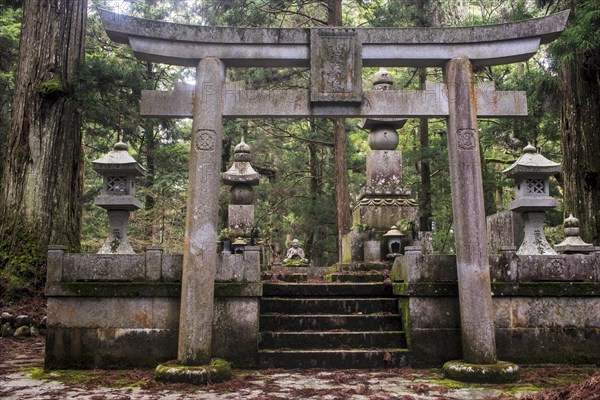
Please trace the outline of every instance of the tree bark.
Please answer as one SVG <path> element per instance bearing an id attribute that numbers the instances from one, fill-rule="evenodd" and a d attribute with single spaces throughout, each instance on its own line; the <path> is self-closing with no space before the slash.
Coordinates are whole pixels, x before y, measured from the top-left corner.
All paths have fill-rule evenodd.
<path id="1" fill-rule="evenodd" d="M 346 133 L 344 119 L 333 119 L 334 131 L 334 136 L 335 186 L 336 204 L 338 244 L 338 254 L 340 261 L 342 257 L 342 237 L 351 231 L 351 221 L 350 204 L 348 188 L 347 160 L 346 149 Z M 328 26 L 342 26 L 342 5 L 341 0 L 328 0 Z"/>
<path id="2" fill-rule="evenodd" d="M 3 278 L 6 278 L 7 269 L 13 257 L 24 257 L 28 252 L 32 258 L 26 263 L 37 264 L 28 267 L 38 268 L 37 279 L 44 273 L 39 268 L 48 244 L 64 244 L 74 251 L 79 251 L 81 216 L 80 198 L 82 187 L 81 115 L 79 106 L 75 100 L 73 80 L 78 66 L 84 55 L 84 43 L 87 8 L 87 0 L 26 0 L 23 5 L 23 19 L 18 66 L 10 128 L 0 196 L 0 246 L 2 250 Z"/>
<path id="3" fill-rule="evenodd" d="M 563 158 L 564 210 L 566 215 L 571 213 L 580 220 L 582 238 L 587 242 L 600 246 L 600 156 L 600 134 L 600 80 L 600 59 L 595 51 L 583 54 L 579 54 L 574 61 L 563 67 L 560 73 L 563 97 L 562 101 L 560 121 L 561 129 L 561 143 Z"/>
<path id="4" fill-rule="evenodd" d="M 429 147 L 429 120 L 426 118 L 420 118 L 419 125 L 420 159 L 420 169 L 421 191 L 419 199 L 420 215 L 419 227 L 420 231 L 432 231 L 432 207 L 431 184 L 431 177 L 430 162 L 428 153 Z M 421 90 L 425 90 L 425 86 L 427 70 L 424 66 L 419 69 L 419 86 Z"/>

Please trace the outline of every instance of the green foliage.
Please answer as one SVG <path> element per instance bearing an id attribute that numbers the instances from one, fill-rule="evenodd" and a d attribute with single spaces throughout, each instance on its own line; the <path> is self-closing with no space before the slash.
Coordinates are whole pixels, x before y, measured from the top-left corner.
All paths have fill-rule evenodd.
<path id="1" fill-rule="evenodd" d="M 4 293 L 0 298 L 0 305 L 6 305 L 13 302 L 18 302 L 41 291 L 43 282 L 45 278 L 45 249 L 41 249 L 35 236 L 25 230 L 19 226 L 14 226 L 11 232 L 4 232 L 0 237 L 4 239 L 0 243 L 0 293 Z"/>
<path id="2" fill-rule="evenodd" d="M 572 11 L 571 19 L 568 27 L 558 39 L 550 45 L 550 51 L 557 68 L 574 61 L 583 55 L 587 57 L 598 60 L 598 50 L 600 47 L 600 0 L 583 0 L 577 2 L 577 6 Z"/>

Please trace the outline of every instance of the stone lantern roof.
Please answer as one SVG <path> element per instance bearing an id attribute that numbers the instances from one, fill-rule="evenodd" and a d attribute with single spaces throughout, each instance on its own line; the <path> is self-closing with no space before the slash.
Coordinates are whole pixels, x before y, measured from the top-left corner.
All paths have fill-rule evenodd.
<path id="1" fill-rule="evenodd" d="M 251 149 L 249 145 L 245 143 L 243 136 L 241 141 L 234 149 L 234 162 L 230 169 L 222 174 L 222 178 L 224 183 L 229 185 L 242 184 L 256 186 L 259 182 L 259 175 L 253 168 L 250 163 L 251 157 Z"/>
<path id="2" fill-rule="evenodd" d="M 584 242 L 580 236 L 579 220 L 571 214 L 565 219 L 563 224 L 564 228 L 565 238 L 562 242 L 554 247 L 557 252 L 570 254 L 577 253 L 581 253 L 586 254 L 594 251 L 594 245 Z"/>
<path id="3" fill-rule="evenodd" d="M 502 172 L 505 177 L 512 178 L 525 175 L 546 176 L 550 176 L 559 173 L 561 170 L 561 164 L 550 160 L 537 152 L 535 147 L 529 144 L 523 149 L 524 154 L 513 164 Z"/>
<path id="4" fill-rule="evenodd" d="M 142 176 L 146 175 L 146 171 L 128 152 L 128 144 L 121 142 L 116 143 L 111 151 L 100 158 L 92 162 L 93 168 L 95 171 L 102 175 L 117 175 Z"/>

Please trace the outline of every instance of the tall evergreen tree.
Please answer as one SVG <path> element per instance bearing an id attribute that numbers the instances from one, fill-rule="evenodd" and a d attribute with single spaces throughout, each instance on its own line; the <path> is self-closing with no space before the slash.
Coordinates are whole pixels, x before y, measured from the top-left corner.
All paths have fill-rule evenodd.
<path id="1" fill-rule="evenodd" d="M 598 155 L 600 151 L 600 67 L 600 0 L 570 0 L 565 2 L 572 12 L 567 30 L 563 34 L 551 48 L 559 69 L 562 98 L 560 122 L 563 159 L 564 197 L 565 214 L 572 213 L 580 220 L 583 239 L 600 246 L 600 159 Z"/>
<path id="2" fill-rule="evenodd" d="M 23 5 L 23 19 L 14 100 L 0 195 L 0 259 L 2 286 L 9 291 L 34 286 L 42 281 L 44 253 L 48 244 L 62 244 L 78 251 L 81 214 L 79 200 L 82 182 L 80 110 L 74 98 L 73 80 L 78 66 L 83 59 L 87 4 L 87 0 L 24 0 Z"/>

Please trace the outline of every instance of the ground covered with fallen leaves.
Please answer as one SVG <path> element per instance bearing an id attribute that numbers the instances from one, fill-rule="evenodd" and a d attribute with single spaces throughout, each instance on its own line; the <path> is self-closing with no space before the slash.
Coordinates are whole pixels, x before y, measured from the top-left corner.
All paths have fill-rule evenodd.
<path id="1" fill-rule="evenodd" d="M 409 368 L 377 370 L 283 370 L 237 371 L 232 381 L 200 387 L 191 385 L 158 383 L 153 380 L 153 370 L 145 369 L 119 370 L 43 371 L 44 338 L 37 337 L 24 340 L 0 338 L 0 384 L 0 398 L 34 398 L 55 399 L 78 398 L 95 400 L 172 399 L 240 399 L 263 400 L 322 399 L 341 400 L 353 399 L 386 400 L 390 399 L 413 400 L 429 399 L 444 400 L 470 399 L 501 400 L 521 399 L 532 400 L 600 400 L 600 371 L 596 368 L 566 367 L 522 368 L 522 380 L 516 385 L 469 385 L 443 379 L 439 369 L 415 369 Z M 11 380 L 20 377 L 36 382 L 40 387 L 27 391 L 23 386 L 11 385 Z M 43 397 L 36 393 L 44 393 Z"/>

